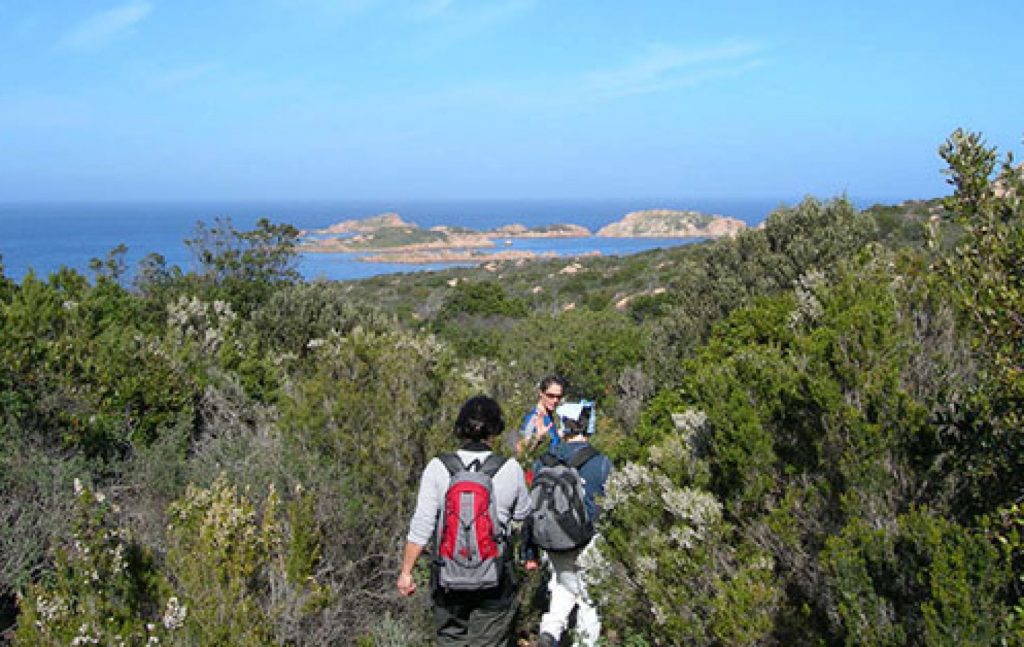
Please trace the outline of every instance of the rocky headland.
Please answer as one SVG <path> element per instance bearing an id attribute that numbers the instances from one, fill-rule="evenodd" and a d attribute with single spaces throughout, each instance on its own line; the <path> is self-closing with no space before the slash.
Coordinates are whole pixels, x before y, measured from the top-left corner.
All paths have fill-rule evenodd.
<path id="1" fill-rule="evenodd" d="M 316 230 L 312 233 L 323 235 L 336 235 L 360 233 L 372 233 L 385 228 L 402 228 L 419 229 L 418 225 L 405 221 L 397 213 L 388 212 L 361 219 L 352 219 L 333 224 L 323 229 Z"/>
<path id="2" fill-rule="evenodd" d="M 664 209 L 651 209 L 628 213 L 622 220 L 603 227 L 595 234 L 600 237 L 650 237 L 677 238 L 734 236 L 747 227 L 745 223 L 735 218 L 717 215 L 709 215 L 694 211 L 687 211 Z"/>

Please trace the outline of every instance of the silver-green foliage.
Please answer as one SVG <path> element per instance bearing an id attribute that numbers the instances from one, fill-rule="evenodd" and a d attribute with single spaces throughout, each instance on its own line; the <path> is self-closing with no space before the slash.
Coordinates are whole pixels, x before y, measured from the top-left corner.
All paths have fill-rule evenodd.
<path id="1" fill-rule="evenodd" d="M 679 418 L 681 431 L 652 449 L 648 464 L 628 463 L 615 471 L 608 483 L 597 553 L 590 567 L 591 586 L 606 622 L 624 634 L 657 645 L 761 645 L 772 629 L 772 616 L 780 598 L 770 555 L 748 543 L 735 541 L 736 529 L 723 519 L 721 503 L 700 484 L 706 482 L 706 468 L 695 452 L 704 417 L 692 411 Z"/>

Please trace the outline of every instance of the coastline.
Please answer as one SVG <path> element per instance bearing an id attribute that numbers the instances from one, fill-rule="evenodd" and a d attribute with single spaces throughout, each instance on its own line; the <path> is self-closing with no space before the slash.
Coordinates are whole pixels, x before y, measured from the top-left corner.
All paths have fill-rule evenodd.
<path id="1" fill-rule="evenodd" d="M 90 260 L 102 257 L 121 243 L 129 248 L 124 258 L 129 278 L 147 255 L 158 252 L 169 267 L 176 266 L 187 272 L 195 268 L 196 258 L 183 241 L 193 236 L 196 222 L 212 223 L 215 218 L 227 219 L 238 230 L 251 229 L 259 219 L 266 218 L 311 232 L 331 222 L 389 211 L 399 211 L 426 228 L 456 222 L 470 230 L 498 232 L 500 223 L 521 223 L 529 230 L 569 219 L 594 232 L 641 204 L 688 203 L 708 213 L 726 213 L 741 217 L 753 228 L 778 206 L 798 200 L 770 197 L 753 199 L 674 199 L 428 200 L 234 200 L 94 201 L 66 201 L 0 202 L 0 259 L 5 277 L 20 282 L 30 271 L 42 279 L 66 266 L 89 276 Z M 491 251 L 524 249 L 542 254 L 551 250 L 566 258 L 597 251 L 606 256 L 638 253 L 646 250 L 686 244 L 702 239 L 638 238 L 578 238 L 526 235 L 508 236 L 504 230 Z M 309 253 L 299 250 L 298 269 L 307 279 L 352 280 L 393 273 L 440 269 L 452 264 L 401 264 L 390 258 L 381 263 L 355 260 L 362 250 L 351 253 Z M 885 202 L 884 198 L 861 200 L 864 206 Z"/>
<path id="2" fill-rule="evenodd" d="M 415 265 L 441 263 L 480 263 L 496 261 L 517 261 L 532 260 L 540 258 L 559 258 L 558 254 L 553 251 L 541 253 L 526 251 L 508 250 L 488 253 L 472 249 L 447 249 L 432 251 L 421 251 L 413 253 L 399 252 L 384 252 L 358 257 L 354 260 L 363 262 L 380 263 L 410 264 Z"/>
<path id="3" fill-rule="evenodd" d="M 629 212 L 621 219 L 601 228 L 595 233 L 580 225 L 561 223 L 543 225 L 530 228 L 520 224 L 511 224 L 484 231 L 441 225 L 425 229 L 404 220 L 397 213 L 387 212 L 366 218 L 345 220 L 311 232 L 303 231 L 297 250 L 304 253 L 321 254 L 353 254 L 356 261 L 378 263 L 413 264 L 458 263 L 512 260 L 524 260 L 558 255 L 520 250 L 509 250 L 487 253 L 480 251 L 497 248 L 499 239 L 506 248 L 516 240 L 615 238 L 700 239 L 734 236 L 748 227 L 745 223 L 734 218 L 691 211 L 656 209 Z"/>

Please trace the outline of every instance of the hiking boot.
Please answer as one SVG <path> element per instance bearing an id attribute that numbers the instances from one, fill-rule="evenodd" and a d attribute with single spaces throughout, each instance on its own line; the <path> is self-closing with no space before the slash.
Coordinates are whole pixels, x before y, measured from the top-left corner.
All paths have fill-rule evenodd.
<path id="1" fill-rule="evenodd" d="M 550 634 L 546 632 L 541 633 L 536 644 L 536 647 L 558 647 L 559 641 Z"/>

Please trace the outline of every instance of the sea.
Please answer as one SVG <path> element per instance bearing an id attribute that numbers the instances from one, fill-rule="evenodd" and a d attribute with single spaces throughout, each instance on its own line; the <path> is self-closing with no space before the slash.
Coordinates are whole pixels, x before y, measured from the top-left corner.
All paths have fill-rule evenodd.
<path id="1" fill-rule="evenodd" d="M 561 223 L 578 224 L 594 232 L 634 210 L 659 208 L 690 209 L 709 214 L 735 217 L 754 227 L 776 209 L 797 202 L 780 199 L 740 200 L 610 200 L 288 201 L 218 202 L 0 203 L 0 260 L 4 276 L 19 282 L 31 271 L 42 279 L 64 266 L 89 274 L 90 259 L 103 258 L 118 245 L 125 244 L 128 279 L 141 259 L 153 252 L 163 256 L 168 266 L 177 265 L 187 272 L 197 267 L 186 240 L 193 235 L 199 222 L 209 225 L 226 220 L 237 230 L 250 230 L 261 217 L 307 230 L 319 229 L 341 221 L 392 212 L 424 228 L 445 224 L 484 230 L 515 223 L 530 227 Z M 695 239 L 586 238 L 512 239 L 509 245 L 498 244 L 492 251 L 523 250 L 569 257 L 596 252 L 605 255 L 623 255 L 658 248 L 690 244 Z M 346 280 L 385 274 L 441 269 L 455 264 L 407 264 L 364 262 L 355 254 L 303 253 L 297 267 L 306 279 Z"/>

